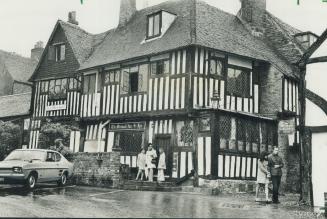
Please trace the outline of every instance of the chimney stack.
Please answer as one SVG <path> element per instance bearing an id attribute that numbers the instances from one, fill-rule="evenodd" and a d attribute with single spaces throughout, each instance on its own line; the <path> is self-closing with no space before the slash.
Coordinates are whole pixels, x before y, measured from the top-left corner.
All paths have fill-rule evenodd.
<path id="1" fill-rule="evenodd" d="M 119 26 L 127 25 L 125 24 L 130 20 L 137 10 L 136 7 L 136 0 L 121 0 L 120 7 L 119 24 Z"/>
<path id="2" fill-rule="evenodd" d="M 77 20 L 76 19 L 76 11 L 71 11 L 70 13 L 69 11 L 68 18 L 68 22 L 72 24 L 77 25 L 79 24 Z"/>
<path id="3" fill-rule="evenodd" d="M 260 29 L 264 27 L 265 16 L 266 10 L 266 0 L 240 0 L 241 2 L 241 9 L 239 13 L 241 19 Z"/>
<path id="4" fill-rule="evenodd" d="M 38 41 L 35 45 L 33 49 L 31 51 L 31 59 L 38 61 L 39 61 L 44 50 L 43 43 L 42 41 Z"/>

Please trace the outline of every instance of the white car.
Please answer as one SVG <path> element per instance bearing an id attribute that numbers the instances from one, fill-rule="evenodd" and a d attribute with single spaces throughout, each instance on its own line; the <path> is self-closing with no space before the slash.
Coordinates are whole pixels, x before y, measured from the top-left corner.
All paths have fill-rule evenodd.
<path id="1" fill-rule="evenodd" d="M 73 164 L 70 162 L 58 152 L 50 150 L 34 149 L 20 149 L 13 151 L 6 157 L 4 161 L 0 162 L 0 183 L 7 184 L 22 184 L 26 185 L 29 189 L 33 189 L 37 182 L 57 182 L 61 186 L 66 185 L 68 178 L 72 176 Z"/>

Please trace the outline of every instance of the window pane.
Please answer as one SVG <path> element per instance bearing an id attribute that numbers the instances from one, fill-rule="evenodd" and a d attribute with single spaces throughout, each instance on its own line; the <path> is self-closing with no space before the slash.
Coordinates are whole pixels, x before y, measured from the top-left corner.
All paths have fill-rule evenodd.
<path id="1" fill-rule="evenodd" d="M 154 75 L 158 74 L 157 73 L 157 63 L 155 62 L 153 63 L 151 63 L 151 73 Z"/>
<path id="2" fill-rule="evenodd" d="M 139 87 L 138 91 L 141 92 L 145 92 L 147 91 L 148 81 L 148 65 L 146 64 L 142 65 L 141 65 L 139 69 L 139 81 L 138 83 Z"/>
<path id="3" fill-rule="evenodd" d="M 67 88 L 67 79 L 62 79 L 62 83 L 61 88 L 63 92 L 66 92 Z"/>
<path id="4" fill-rule="evenodd" d="M 157 61 L 157 75 L 163 74 L 164 70 L 164 65 L 163 61 L 159 61 L 158 63 Z"/>
<path id="5" fill-rule="evenodd" d="M 116 71 L 115 72 L 115 82 L 119 83 L 119 81 L 120 71 L 118 70 Z"/>
<path id="6" fill-rule="evenodd" d="M 222 61 L 217 60 L 217 70 L 216 71 L 217 75 L 223 75 L 223 65 Z"/>
<path id="7" fill-rule="evenodd" d="M 95 93 L 95 87 L 96 79 L 96 75 L 94 74 L 89 76 L 90 77 L 90 81 L 88 93 Z"/>
<path id="8" fill-rule="evenodd" d="M 139 76 L 138 78 L 138 73 L 130 73 L 130 78 L 129 76 L 130 80 L 130 90 L 133 94 L 133 92 L 138 92 L 138 80 Z"/>
<path id="9" fill-rule="evenodd" d="M 61 45 L 60 48 L 60 60 L 65 60 L 65 45 Z"/>
<path id="10" fill-rule="evenodd" d="M 89 80 L 90 80 L 89 76 L 85 76 L 84 78 L 83 93 L 86 94 L 88 93 L 89 89 Z"/>
<path id="11" fill-rule="evenodd" d="M 165 60 L 164 63 L 164 73 L 167 74 L 170 72 L 170 64 L 169 60 Z"/>
<path id="12" fill-rule="evenodd" d="M 148 22 L 148 35 L 149 37 L 153 36 L 153 24 L 154 20 L 153 22 L 153 16 L 150 16 Z"/>
<path id="13" fill-rule="evenodd" d="M 212 59 L 210 61 L 210 73 L 212 74 L 216 74 L 216 60 Z"/>
<path id="14" fill-rule="evenodd" d="M 154 21 L 154 31 L 153 35 L 158 35 L 160 32 L 160 15 L 159 14 L 155 16 Z"/>
<path id="15" fill-rule="evenodd" d="M 104 78 L 104 82 L 106 85 L 109 84 L 110 80 L 110 73 L 106 72 L 108 73 L 105 73 Z"/>
<path id="16" fill-rule="evenodd" d="M 114 72 L 110 72 L 110 82 L 113 83 L 115 82 L 115 72 L 113 71 Z"/>
<path id="17" fill-rule="evenodd" d="M 50 81 L 49 92 L 54 93 L 55 80 L 52 80 Z"/>
<path id="18" fill-rule="evenodd" d="M 126 69 L 122 71 L 122 76 L 121 91 L 122 94 L 125 94 L 129 92 L 129 73 L 128 69 Z"/>
<path id="19" fill-rule="evenodd" d="M 228 93 L 231 94 L 242 97 L 249 97 L 250 95 L 250 82 L 249 75 L 250 77 L 250 72 L 245 70 L 241 70 L 229 68 L 228 70 L 227 89 Z"/>

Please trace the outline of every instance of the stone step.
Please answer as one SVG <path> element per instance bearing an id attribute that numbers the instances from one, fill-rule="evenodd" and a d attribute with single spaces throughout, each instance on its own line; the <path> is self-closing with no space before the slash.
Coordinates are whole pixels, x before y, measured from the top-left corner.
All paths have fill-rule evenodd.
<path id="1" fill-rule="evenodd" d="M 121 186 L 121 189 L 128 190 L 146 191 L 154 191 L 169 192 L 173 192 L 182 191 L 182 189 L 181 187 L 171 186 L 156 186 L 136 185 L 126 185 L 126 184 Z"/>
<path id="2" fill-rule="evenodd" d="M 192 186 L 182 186 L 181 189 L 182 187 L 182 192 L 189 193 L 199 194 L 206 195 L 217 195 L 217 191 L 216 193 L 215 190 L 211 188 L 194 187 Z"/>
<path id="3" fill-rule="evenodd" d="M 156 186 L 163 187 L 172 186 L 176 186 L 176 183 L 174 182 L 155 182 L 141 181 L 129 180 L 122 183 L 125 185 L 130 185 L 147 186 Z"/>

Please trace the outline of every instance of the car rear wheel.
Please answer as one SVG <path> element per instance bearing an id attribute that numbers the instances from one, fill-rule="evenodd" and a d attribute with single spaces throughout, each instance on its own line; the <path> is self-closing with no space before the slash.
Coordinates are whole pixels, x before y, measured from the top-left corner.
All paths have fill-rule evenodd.
<path id="1" fill-rule="evenodd" d="M 67 173 L 63 173 L 59 181 L 58 182 L 58 186 L 65 186 L 67 183 Z"/>
<path id="2" fill-rule="evenodd" d="M 37 179 L 35 175 L 36 174 L 30 174 L 27 179 L 26 183 L 26 187 L 29 189 L 34 189 L 36 184 Z"/>

